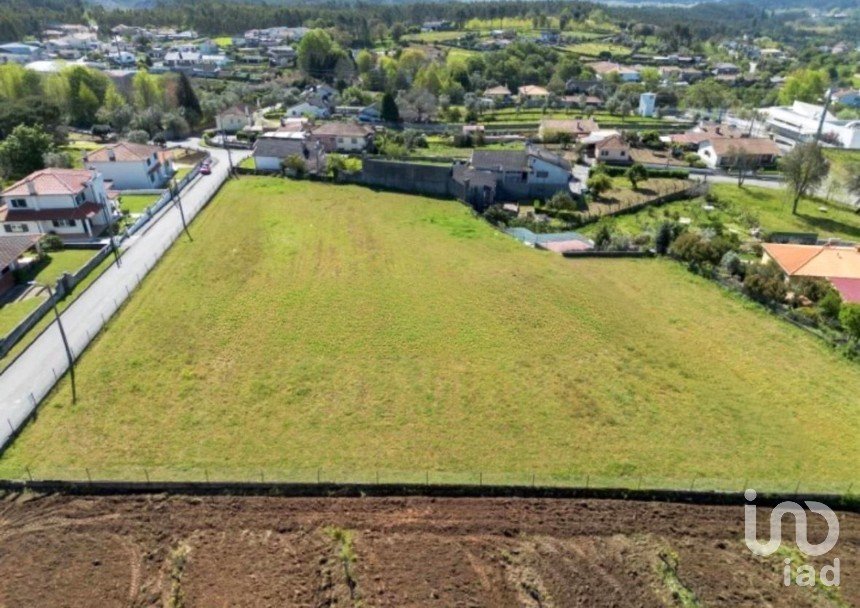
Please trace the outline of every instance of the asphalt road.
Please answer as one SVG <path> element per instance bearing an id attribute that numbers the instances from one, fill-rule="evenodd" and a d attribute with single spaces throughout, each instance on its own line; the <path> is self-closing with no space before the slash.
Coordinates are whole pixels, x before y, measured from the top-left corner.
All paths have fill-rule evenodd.
<path id="1" fill-rule="evenodd" d="M 86 289 L 60 316 L 75 358 L 81 353 L 106 322 L 129 296 L 161 256 L 182 233 L 182 221 L 177 205 L 169 205 L 142 230 L 125 242 L 121 267 L 113 265 Z M 4 446 L 20 426 L 27 420 L 41 400 L 67 370 L 68 362 L 57 323 L 54 321 L 0 376 L 0 446 Z M 181 193 L 182 206 L 188 223 L 201 210 L 225 180 L 229 171 L 226 150 L 209 149 L 213 159 L 212 174 L 195 179 Z M 236 164 L 250 152 L 233 150 L 231 154 Z M 190 140 L 182 145 L 199 146 L 199 140 Z"/>

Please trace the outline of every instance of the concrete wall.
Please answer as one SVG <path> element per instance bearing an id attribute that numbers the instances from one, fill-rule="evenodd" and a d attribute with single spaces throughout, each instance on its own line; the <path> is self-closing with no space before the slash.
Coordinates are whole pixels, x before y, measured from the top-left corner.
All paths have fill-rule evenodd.
<path id="1" fill-rule="evenodd" d="M 364 185 L 433 196 L 456 196 L 452 174 L 452 168 L 448 165 L 436 165 L 372 159 L 364 159 L 360 180 Z"/>

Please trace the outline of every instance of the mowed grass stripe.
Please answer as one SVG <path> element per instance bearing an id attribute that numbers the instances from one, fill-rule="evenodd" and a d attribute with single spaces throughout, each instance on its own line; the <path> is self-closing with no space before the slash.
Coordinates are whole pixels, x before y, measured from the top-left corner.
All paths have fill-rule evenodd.
<path id="1" fill-rule="evenodd" d="M 28 465 L 39 475 L 102 467 L 205 469 L 216 479 L 220 471 L 324 469 L 367 473 L 376 470 L 532 473 L 561 480 L 603 475 L 688 480 L 693 476 L 731 480 L 804 481 L 845 488 L 856 470 L 860 371 L 816 340 L 665 260 L 572 260 L 525 248 L 475 218 L 460 204 L 363 189 L 266 178 L 244 178 L 228 185 L 192 227 L 193 243 L 181 238 L 79 364 L 79 403 L 72 408 L 66 381 L 48 400 L 37 419 L 0 460 L 0 474 L 17 475 Z"/>

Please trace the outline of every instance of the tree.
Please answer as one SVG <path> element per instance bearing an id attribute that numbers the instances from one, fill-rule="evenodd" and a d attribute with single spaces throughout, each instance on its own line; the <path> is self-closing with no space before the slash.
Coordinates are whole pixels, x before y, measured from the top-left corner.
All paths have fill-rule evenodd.
<path id="1" fill-rule="evenodd" d="M 714 108 L 723 108 L 729 105 L 733 97 L 731 90 L 725 85 L 713 79 L 707 79 L 696 83 L 688 87 L 684 96 L 683 103 L 684 107 L 691 109 L 702 109 L 706 110 L 710 113 Z"/>
<path id="2" fill-rule="evenodd" d="M 660 255 L 665 255 L 669 249 L 675 236 L 675 232 L 673 224 L 669 222 L 662 222 L 658 228 L 655 238 L 655 252 Z"/>
<path id="3" fill-rule="evenodd" d="M 180 72 L 176 92 L 177 105 L 184 110 L 184 115 L 189 124 L 194 124 L 202 117 L 202 111 L 199 100 L 191 82 L 184 72 Z"/>
<path id="4" fill-rule="evenodd" d="M 747 273 L 744 279 L 744 290 L 751 298 L 764 304 L 779 303 L 784 302 L 787 292 L 785 281 L 781 270 L 775 263 L 771 262 L 767 264 L 759 264 L 752 267 Z"/>
<path id="5" fill-rule="evenodd" d="M 856 341 L 860 341 L 860 304 L 856 303 L 843 303 L 840 308 L 839 317 L 840 323 L 849 336 Z"/>
<path id="6" fill-rule="evenodd" d="M 603 173 L 598 173 L 589 177 L 586 184 L 590 192 L 594 194 L 595 197 L 600 198 L 603 193 L 612 188 L 612 181 L 610 177 Z"/>
<path id="7" fill-rule="evenodd" d="M 782 159 L 781 167 L 787 183 L 793 195 L 792 213 L 796 215 L 799 200 L 823 181 L 829 170 L 829 164 L 820 147 L 814 142 L 799 144 Z"/>
<path id="8" fill-rule="evenodd" d="M 641 163 L 635 163 L 626 170 L 625 176 L 630 182 L 634 190 L 636 190 L 639 182 L 647 179 L 649 174 L 647 169 Z"/>
<path id="9" fill-rule="evenodd" d="M 794 101 L 801 101 L 811 103 L 817 102 L 823 95 L 830 79 L 826 71 L 803 68 L 790 73 L 779 92 L 779 103 L 790 106 Z"/>
<path id="10" fill-rule="evenodd" d="M 345 157 L 342 155 L 333 153 L 326 156 L 326 169 L 328 174 L 336 181 L 341 173 L 345 171 L 346 167 Z"/>
<path id="11" fill-rule="evenodd" d="M 340 58 L 346 56 L 345 52 L 340 47 L 324 29 L 313 29 L 303 37 L 297 48 L 297 64 L 301 71 L 312 77 L 332 81 L 334 77 L 334 70 Z"/>
<path id="12" fill-rule="evenodd" d="M 128 141 L 133 143 L 144 144 L 148 143 L 150 137 L 148 131 L 137 129 L 139 130 L 133 130 L 128 133 L 126 137 Z"/>
<path id="13" fill-rule="evenodd" d="M 66 152 L 48 152 L 43 155 L 43 163 L 45 167 L 62 168 L 68 169 L 73 167 L 73 163 L 70 154 Z"/>
<path id="14" fill-rule="evenodd" d="M 139 110 L 143 110 L 153 108 L 160 108 L 163 100 L 163 95 L 158 77 L 150 74 L 144 70 L 136 72 L 132 82 L 133 102 L 135 107 Z"/>
<path id="15" fill-rule="evenodd" d="M 382 95 L 381 103 L 380 116 L 383 121 L 391 123 L 399 123 L 401 119 L 398 106 L 392 93 L 387 92 Z"/>
<path id="16" fill-rule="evenodd" d="M 304 158 L 297 154 L 293 154 L 282 160 L 282 165 L 285 171 L 298 178 L 302 178 L 306 172 L 306 163 Z"/>
<path id="17" fill-rule="evenodd" d="M 401 38 L 406 32 L 406 28 L 403 23 L 397 22 L 390 29 L 390 36 L 395 42 L 399 42 Z"/>
<path id="18" fill-rule="evenodd" d="M 33 126 L 19 125 L 12 132 L 0 145 L 0 166 L 5 174 L 14 179 L 20 178 L 45 167 L 44 160 L 45 155 L 52 151 L 53 145 L 52 137 L 44 131 L 40 125 Z"/>

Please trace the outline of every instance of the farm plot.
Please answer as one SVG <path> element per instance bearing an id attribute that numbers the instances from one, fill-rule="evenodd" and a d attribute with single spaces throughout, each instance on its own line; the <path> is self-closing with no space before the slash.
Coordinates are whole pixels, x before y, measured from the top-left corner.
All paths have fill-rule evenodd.
<path id="1" fill-rule="evenodd" d="M 658 260 L 571 260 L 525 248 L 474 217 L 458 203 L 372 191 L 364 188 L 251 177 L 229 183 L 192 227 L 193 243 L 181 239 L 78 363 L 78 403 L 72 407 L 66 381 L 44 402 L 38 417 L 0 459 L 1 475 L 49 477 L 84 477 L 84 466 L 97 476 L 185 478 L 219 477 L 294 478 L 297 470 L 339 479 L 371 478 L 375 471 L 400 471 L 417 478 L 521 483 L 532 476 L 555 483 L 616 483 L 689 486 L 691 478 L 738 489 L 746 480 L 760 487 L 845 489 L 856 474 L 860 370 L 799 330 L 773 318 L 676 265 Z"/>

